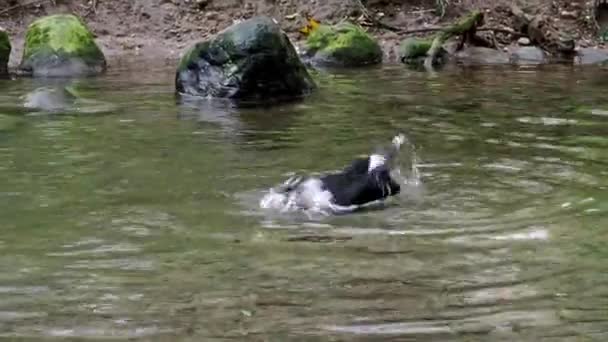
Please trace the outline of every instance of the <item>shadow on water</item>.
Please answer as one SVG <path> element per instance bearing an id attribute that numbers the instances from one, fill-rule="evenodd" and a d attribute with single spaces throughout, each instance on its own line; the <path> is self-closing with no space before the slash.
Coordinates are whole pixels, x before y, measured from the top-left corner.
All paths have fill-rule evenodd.
<path id="1" fill-rule="evenodd" d="M 34 80 L 0 80 L 0 118 L 18 118 L 18 128 L 0 132 L 0 318 L 0 336 L 8 338 L 97 340 L 101 339 L 377 341 L 605 341 L 608 330 L 607 245 L 606 96 L 601 86 L 606 70 L 555 67 L 498 69 L 484 68 L 447 70 L 431 75 L 401 68 L 387 67 L 317 74 L 319 91 L 303 101 L 267 108 L 234 108 L 217 101 L 175 101 L 172 69 L 112 70 L 108 75 L 72 84 L 83 98 L 110 104 L 109 115 L 53 115 L 53 120 L 21 115 L 23 96 L 43 86 Z M 258 202 L 262 192 L 293 174 L 336 171 L 402 131 L 416 148 L 399 162 L 404 181 L 419 180 L 383 208 L 317 220 L 306 217 L 273 217 L 259 210 Z"/>

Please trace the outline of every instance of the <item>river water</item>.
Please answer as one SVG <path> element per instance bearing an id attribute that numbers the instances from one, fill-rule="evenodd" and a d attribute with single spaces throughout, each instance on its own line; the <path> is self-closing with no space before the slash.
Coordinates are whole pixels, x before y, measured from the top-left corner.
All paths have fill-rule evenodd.
<path id="1" fill-rule="evenodd" d="M 303 101 L 269 108 L 234 109 L 220 102 L 175 101 L 172 68 L 117 67 L 102 77 L 71 82 L 70 86 L 85 101 L 50 114 L 21 109 L 23 96 L 45 83 L 28 79 L 0 81 L 0 111 L 5 125 L 0 130 L 0 337 L 20 337 L 35 340 L 56 338 L 231 341 L 608 341 L 608 131 L 607 70 L 556 67 L 446 70 L 434 75 L 396 67 L 315 73 L 320 90 Z M 389 140 L 402 131 L 412 143 L 400 158 L 405 191 L 382 208 L 338 217 L 309 218 L 301 215 L 278 215 L 259 210 L 258 201 L 265 191 L 295 173 L 334 171 Z"/>

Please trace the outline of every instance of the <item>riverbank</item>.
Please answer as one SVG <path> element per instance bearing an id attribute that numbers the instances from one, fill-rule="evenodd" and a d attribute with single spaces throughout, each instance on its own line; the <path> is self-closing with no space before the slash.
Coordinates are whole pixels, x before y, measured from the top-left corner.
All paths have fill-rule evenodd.
<path id="1" fill-rule="evenodd" d="M 506 27 L 510 17 L 505 11 L 510 1 L 496 1 L 491 4 L 481 1 L 384 1 L 372 0 L 364 1 L 365 7 L 358 1 L 327 0 L 322 3 L 300 0 L 285 0 L 275 3 L 264 0 L 151 0 L 147 1 L 59 0 L 38 1 L 26 0 L 11 0 L 7 8 L 0 10 L 0 26 L 5 28 L 10 34 L 13 46 L 9 65 L 14 66 L 19 63 L 22 54 L 23 38 L 28 24 L 41 15 L 71 12 L 83 18 L 94 33 L 111 66 L 124 58 L 139 58 L 158 63 L 168 63 L 180 57 L 187 47 L 239 21 L 261 14 L 275 18 L 296 44 L 304 38 L 297 31 L 306 24 L 306 16 L 310 15 L 324 23 L 334 23 L 346 18 L 361 23 L 377 38 L 383 49 L 385 62 L 398 62 L 398 44 L 407 37 L 428 35 L 434 32 L 423 30 L 449 25 L 454 19 L 472 9 L 479 8 L 485 13 L 486 26 L 497 28 Z M 530 13 L 542 13 L 552 18 L 554 26 L 574 39 L 577 47 L 602 47 L 595 21 L 596 9 L 594 2 L 579 1 L 558 1 L 548 5 L 539 0 L 518 1 Z M 498 35 L 499 49 L 506 50 L 516 42 L 516 38 Z M 447 6 L 434 6 L 440 2 Z"/>

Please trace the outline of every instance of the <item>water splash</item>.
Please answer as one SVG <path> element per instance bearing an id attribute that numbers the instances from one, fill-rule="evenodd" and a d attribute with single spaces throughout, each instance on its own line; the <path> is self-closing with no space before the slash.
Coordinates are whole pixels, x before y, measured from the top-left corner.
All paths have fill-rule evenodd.
<path id="1" fill-rule="evenodd" d="M 418 199 L 422 196 L 423 188 L 422 178 L 420 170 L 420 165 L 422 164 L 418 155 L 415 144 L 409 139 L 406 136 L 402 144 L 408 148 L 402 148 L 396 158 L 391 174 L 401 185 L 402 189 L 399 197 L 402 198 Z M 404 162 L 402 157 L 407 157 L 408 160 Z"/>

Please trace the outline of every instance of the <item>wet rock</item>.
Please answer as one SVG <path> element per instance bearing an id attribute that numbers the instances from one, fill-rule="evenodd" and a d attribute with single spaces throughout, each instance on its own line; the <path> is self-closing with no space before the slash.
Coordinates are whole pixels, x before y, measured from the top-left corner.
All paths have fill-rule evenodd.
<path id="1" fill-rule="evenodd" d="M 429 40 L 417 38 L 407 38 L 400 43 L 399 50 L 399 61 L 415 68 L 423 68 L 427 53 L 432 44 L 432 40 Z M 438 67 L 442 66 L 449 60 L 451 44 L 445 44 L 440 49 L 433 61 L 433 66 Z"/>
<path id="2" fill-rule="evenodd" d="M 522 37 L 518 39 L 517 44 L 521 46 L 529 46 L 531 43 L 529 38 L 525 37 Z"/>
<path id="3" fill-rule="evenodd" d="M 299 58 L 293 46 L 286 35 L 274 21 L 266 17 L 255 17 L 232 26 L 221 32 L 214 38 L 198 43 L 189 50 L 181 60 L 176 73 L 176 89 L 178 93 L 209 97 L 222 97 L 238 100 L 271 101 L 302 96 L 310 92 L 315 86 L 314 82 Z"/>
<path id="4" fill-rule="evenodd" d="M 8 63 L 11 51 L 11 46 L 9 37 L 7 33 L 0 27 L 0 76 L 5 76 L 8 72 Z"/>
<path id="5" fill-rule="evenodd" d="M 546 62 L 545 53 L 539 48 L 535 46 L 529 46 L 525 47 L 517 47 L 510 49 L 510 62 L 514 64 L 542 64 Z"/>
<path id="6" fill-rule="evenodd" d="M 99 74 L 105 70 L 106 62 L 104 55 L 96 43 L 92 34 L 85 24 L 73 15 L 53 15 L 38 19 L 29 26 L 26 34 L 24 51 L 20 69 L 23 73 L 35 76 L 56 76 L 63 77 Z"/>
<path id="7" fill-rule="evenodd" d="M 359 26 L 348 22 L 344 22 L 333 26 L 325 25 L 321 25 L 312 32 L 307 39 L 306 44 L 306 51 L 305 55 L 309 58 L 312 64 L 328 66 L 353 67 L 378 64 L 382 62 L 382 49 L 376 40 Z"/>
<path id="8" fill-rule="evenodd" d="M 506 52 L 499 50 L 483 47 L 467 47 L 462 50 L 457 52 L 454 56 L 455 60 L 459 63 L 467 65 L 487 65 L 508 64 L 510 61 L 509 56 Z"/>
<path id="9" fill-rule="evenodd" d="M 401 42 L 399 50 L 399 59 L 404 63 L 411 64 L 415 64 L 417 60 L 425 58 L 428 50 L 431 48 L 432 40 L 423 39 L 417 38 L 407 38 Z"/>
<path id="10" fill-rule="evenodd" d="M 608 61 L 608 50 L 603 49 L 589 48 L 583 48 L 576 52 L 578 53 L 576 54 L 575 61 L 577 64 L 586 65 L 603 63 Z"/>

